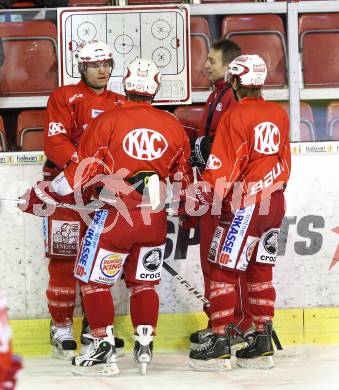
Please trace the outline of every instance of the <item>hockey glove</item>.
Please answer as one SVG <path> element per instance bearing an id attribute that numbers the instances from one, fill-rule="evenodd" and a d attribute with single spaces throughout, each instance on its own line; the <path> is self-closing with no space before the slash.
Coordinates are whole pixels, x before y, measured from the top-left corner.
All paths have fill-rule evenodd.
<path id="1" fill-rule="evenodd" d="M 22 211 L 28 213 L 41 217 L 49 216 L 54 213 L 55 209 L 58 204 L 60 197 L 56 194 L 52 192 L 51 187 L 51 181 L 40 181 L 35 183 L 31 189 L 29 189 L 22 195 L 18 198 L 25 200 L 26 203 L 18 204 L 18 208 Z"/>
<path id="2" fill-rule="evenodd" d="M 213 138 L 209 136 L 203 136 L 195 139 L 196 140 L 191 140 L 191 153 L 190 160 L 191 164 L 193 167 L 195 166 L 204 170 L 210 153 Z"/>

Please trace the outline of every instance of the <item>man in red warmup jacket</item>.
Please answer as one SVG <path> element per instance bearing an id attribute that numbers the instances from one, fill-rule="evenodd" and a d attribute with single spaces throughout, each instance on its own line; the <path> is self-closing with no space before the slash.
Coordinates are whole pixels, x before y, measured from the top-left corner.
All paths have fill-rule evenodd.
<path id="1" fill-rule="evenodd" d="M 128 101 L 112 112 L 104 113 L 91 124 L 80 141 L 77 152 L 78 162 L 72 161 L 58 177 L 54 179 L 51 186 L 56 194 L 67 195 L 95 180 L 102 182 L 107 204 L 104 208 L 97 211 L 84 237 L 74 270 L 75 277 L 80 281 L 85 312 L 90 326 L 94 347 L 85 354 L 73 358 L 73 372 L 83 375 L 101 375 L 112 376 L 118 373 L 113 326 L 114 308 L 110 287 L 118 280 L 123 272 L 126 285 L 130 292 L 130 312 L 135 335 L 134 358 L 143 375 L 152 358 L 153 340 L 156 330 L 159 307 L 159 299 L 155 287 L 160 282 L 167 230 L 166 212 L 164 208 L 156 212 L 157 205 L 166 197 L 166 177 L 172 182 L 180 182 L 185 190 L 193 178 L 191 166 L 188 161 L 190 154 L 189 140 L 182 126 L 172 114 L 152 107 L 151 103 L 160 85 L 160 72 L 152 61 L 137 58 L 127 67 L 123 81 Z"/>
<path id="2" fill-rule="evenodd" d="M 59 87 L 50 97 L 48 102 L 46 123 L 44 133 L 44 149 L 47 159 L 44 168 L 44 180 L 52 180 L 72 161 L 77 161 L 77 148 L 81 138 L 92 121 L 103 112 L 113 110 L 124 102 L 125 97 L 107 90 L 107 86 L 114 64 L 111 50 L 104 42 L 94 41 L 88 43 L 78 51 L 78 66 L 81 76 L 81 80 L 78 84 Z M 51 317 L 51 341 L 54 357 L 64 359 L 70 358 L 77 347 L 72 331 L 73 314 L 76 295 L 76 281 L 73 275 L 74 264 L 85 229 L 85 225 L 78 212 L 72 210 L 57 208 L 53 214 L 44 219 L 44 229 L 46 257 L 50 259 L 48 268 L 49 274 L 49 281 L 47 291 L 48 306 Z M 59 200 L 66 203 L 74 204 L 75 200 L 73 194 Z M 85 203 L 88 199 L 88 194 L 83 199 Z"/>
<path id="3" fill-rule="evenodd" d="M 289 178 L 291 161 L 289 138 L 289 122 L 287 114 L 277 103 L 265 101 L 261 95 L 261 88 L 264 83 L 267 73 L 266 63 L 258 55 L 244 55 L 237 58 L 230 64 L 227 76 L 240 102 L 236 107 L 223 115 L 219 123 L 212 148 L 202 178 L 214 191 L 214 200 L 212 208 L 221 206 L 219 199 L 230 206 L 223 211 L 218 225 L 215 231 L 208 257 L 209 267 L 212 334 L 202 348 L 190 352 L 190 366 L 196 369 L 230 369 L 230 334 L 234 326 L 234 310 L 236 302 L 235 290 L 238 272 L 244 272 L 248 287 L 248 299 L 256 330 L 247 337 L 248 346 L 236 352 L 237 363 L 240 367 L 273 368 L 272 321 L 274 316 L 275 290 L 272 284 L 272 269 L 275 264 L 279 231 L 285 211 L 284 189 Z M 200 194 L 200 203 L 210 203 L 211 196 L 206 187 Z"/>
<path id="4" fill-rule="evenodd" d="M 219 122 L 222 115 L 238 103 L 234 95 L 229 81 L 225 80 L 225 73 L 232 60 L 241 54 L 241 50 L 237 44 L 231 40 L 226 39 L 222 39 L 212 44 L 205 66 L 209 78 L 214 86 L 214 90 L 210 95 L 204 107 L 204 113 L 201 125 L 199 129 L 197 138 L 192 148 L 192 155 L 191 160 L 193 165 L 197 166 L 200 175 L 205 168 L 211 145 Z M 204 282 L 205 296 L 209 300 L 210 286 L 208 272 L 208 254 L 213 235 L 219 220 L 219 216 L 208 212 L 199 217 L 200 239 L 200 259 Z M 235 310 L 235 323 L 245 334 L 252 329 L 252 316 L 247 301 L 247 289 L 246 280 L 242 274 L 240 274 L 236 284 L 236 290 L 237 300 Z M 190 335 L 191 348 L 196 348 L 203 344 L 212 333 L 209 306 L 205 304 L 203 308 L 208 318 L 208 323 L 207 328 L 194 333 Z M 232 344 L 237 342 L 239 338 L 235 337 L 232 340 Z M 194 221 L 195 217 L 190 219 Z"/>

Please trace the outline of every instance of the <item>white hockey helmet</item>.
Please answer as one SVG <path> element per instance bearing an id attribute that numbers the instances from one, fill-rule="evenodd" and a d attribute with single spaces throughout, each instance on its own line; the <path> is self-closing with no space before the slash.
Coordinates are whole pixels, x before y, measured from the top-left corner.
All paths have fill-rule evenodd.
<path id="1" fill-rule="evenodd" d="M 229 65 L 228 69 L 225 75 L 225 79 L 229 81 L 235 76 L 239 79 L 241 86 L 251 88 L 259 88 L 263 86 L 267 75 L 267 67 L 264 61 L 260 56 L 256 55 L 241 55 L 233 60 Z"/>
<path id="2" fill-rule="evenodd" d="M 87 43 L 82 47 L 80 47 L 76 56 L 79 66 L 79 70 L 81 73 L 84 69 L 84 64 L 91 63 L 106 61 L 111 61 L 111 65 L 113 69 L 114 64 L 113 57 L 113 51 L 109 48 L 107 44 L 101 41 L 91 41 Z"/>
<path id="3" fill-rule="evenodd" d="M 133 94 L 153 97 L 157 92 L 160 85 L 161 77 L 160 71 L 154 62 L 150 60 L 140 58 L 136 58 L 126 67 L 123 79 L 123 84 L 126 92 Z"/>

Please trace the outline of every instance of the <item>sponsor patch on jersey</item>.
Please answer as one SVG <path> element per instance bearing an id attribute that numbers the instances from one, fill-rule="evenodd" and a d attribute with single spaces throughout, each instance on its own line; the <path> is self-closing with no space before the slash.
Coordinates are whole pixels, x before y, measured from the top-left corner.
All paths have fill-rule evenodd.
<path id="1" fill-rule="evenodd" d="M 123 148 L 126 154 L 133 158 L 140 160 L 145 160 L 149 161 L 157 159 L 161 157 L 165 152 L 168 146 L 168 142 L 164 136 L 158 132 L 150 129 L 144 128 L 139 128 L 131 131 L 126 135 L 123 141 Z"/>
<path id="2" fill-rule="evenodd" d="M 139 280 L 149 281 L 160 280 L 161 276 L 162 266 L 164 254 L 165 244 L 157 247 L 142 247 L 139 254 L 138 263 L 136 274 L 136 279 Z"/>
<path id="3" fill-rule="evenodd" d="M 236 268 L 242 271 L 246 271 L 247 268 L 252 256 L 257 243 L 258 243 L 259 239 L 258 237 L 248 236 L 242 252 L 238 262 Z"/>
<path id="4" fill-rule="evenodd" d="M 218 226 L 215 230 L 213 238 L 210 247 L 208 255 L 208 261 L 211 262 L 216 263 L 218 258 L 218 255 L 220 251 L 220 245 L 222 241 L 223 235 L 225 229 L 220 226 Z"/>
<path id="5" fill-rule="evenodd" d="M 49 251 L 49 243 L 48 226 L 48 219 L 49 218 L 45 217 L 43 219 L 43 228 L 44 244 L 45 252 L 48 253 Z"/>
<path id="6" fill-rule="evenodd" d="M 259 124 L 254 128 L 255 135 L 254 148 L 258 153 L 269 155 L 277 153 L 279 151 L 280 141 L 280 131 L 278 127 L 274 123 L 270 122 L 263 122 Z"/>
<path id="7" fill-rule="evenodd" d="M 76 262 L 74 270 L 74 274 L 76 278 L 85 282 L 88 282 L 90 275 L 100 237 L 102 231 L 104 227 L 108 212 L 107 210 L 99 210 L 95 212 L 94 217 L 92 222 L 88 228 L 82 242 L 82 247 Z"/>
<path id="8" fill-rule="evenodd" d="M 219 102 L 216 107 L 216 111 L 221 112 L 223 108 L 223 106 L 221 102 Z"/>
<path id="9" fill-rule="evenodd" d="M 239 253 L 241 247 L 251 220 L 255 205 L 250 206 L 245 208 L 238 209 L 235 214 L 233 219 L 230 225 L 224 241 L 222 247 L 218 260 L 218 264 L 223 267 L 231 268 L 235 268 Z"/>
<path id="10" fill-rule="evenodd" d="M 51 227 L 51 240 L 52 238 L 51 247 L 51 253 L 55 255 L 64 256 L 76 256 L 78 252 L 79 248 L 80 230 L 80 221 L 68 221 L 52 220 Z"/>
<path id="11" fill-rule="evenodd" d="M 82 93 L 78 93 L 73 95 L 69 98 L 69 103 L 73 103 L 76 99 L 81 99 L 83 98 L 83 94 Z"/>
<path id="12" fill-rule="evenodd" d="M 222 165 L 222 163 L 220 159 L 214 155 L 212 154 L 210 154 L 207 161 L 206 165 L 206 169 L 214 170 L 219 169 Z"/>
<path id="13" fill-rule="evenodd" d="M 66 134 L 67 132 L 63 124 L 59 122 L 50 122 L 49 125 L 48 132 L 48 136 L 53 136 L 61 134 Z"/>
<path id="14" fill-rule="evenodd" d="M 95 263 L 91 273 L 90 280 L 94 282 L 106 285 L 111 285 L 119 280 L 121 277 L 125 260 L 127 258 L 128 254 L 112 252 L 101 248 L 100 249 L 96 257 Z"/>
<path id="15" fill-rule="evenodd" d="M 274 228 L 264 232 L 260 240 L 257 254 L 256 259 L 256 263 L 261 263 L 275 265 L 276 259 L 277 258 L 278 240 L 280 229 Z"/>
<path id="16" fill-rule="evenodd" d="M 96 118 L 97 117 L 105 111 L 97 109 L 92 109 L 92 118 Z"/>

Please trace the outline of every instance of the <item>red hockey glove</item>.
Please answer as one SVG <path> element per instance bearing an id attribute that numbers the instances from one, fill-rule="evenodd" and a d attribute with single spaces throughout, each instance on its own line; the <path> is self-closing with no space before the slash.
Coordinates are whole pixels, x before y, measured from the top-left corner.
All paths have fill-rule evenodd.
<path id="1" fill-rule="evenodd" d="M 19 199 L 24 199 L 26 203 L 18 204 L 18 208 L 22 211 L 28 213 L 41 217 L 48 216 L 54 213 L 56 207 L 60 198 L 61 197 L 51 191 L 51 181 L 40 181 L 35 183 L 32 188 L 27 190 L 24 194 L 19 197 Z"/>
<path id="2" fill-rule="evenodd" d="M 208 211 L 213 201 L 213 193 L 210 191 L 206 191 L 205 186 L 200 183 L 196 183 L 192 185 L 187 189 L 181 192 L 180 200 L 178 210 L 178 214 L 183 222 L 187 216 L 193 219 L 192 224 L 195 218 L 197 224 L 198 220 L 198 216 L 199 217 Z"/>

